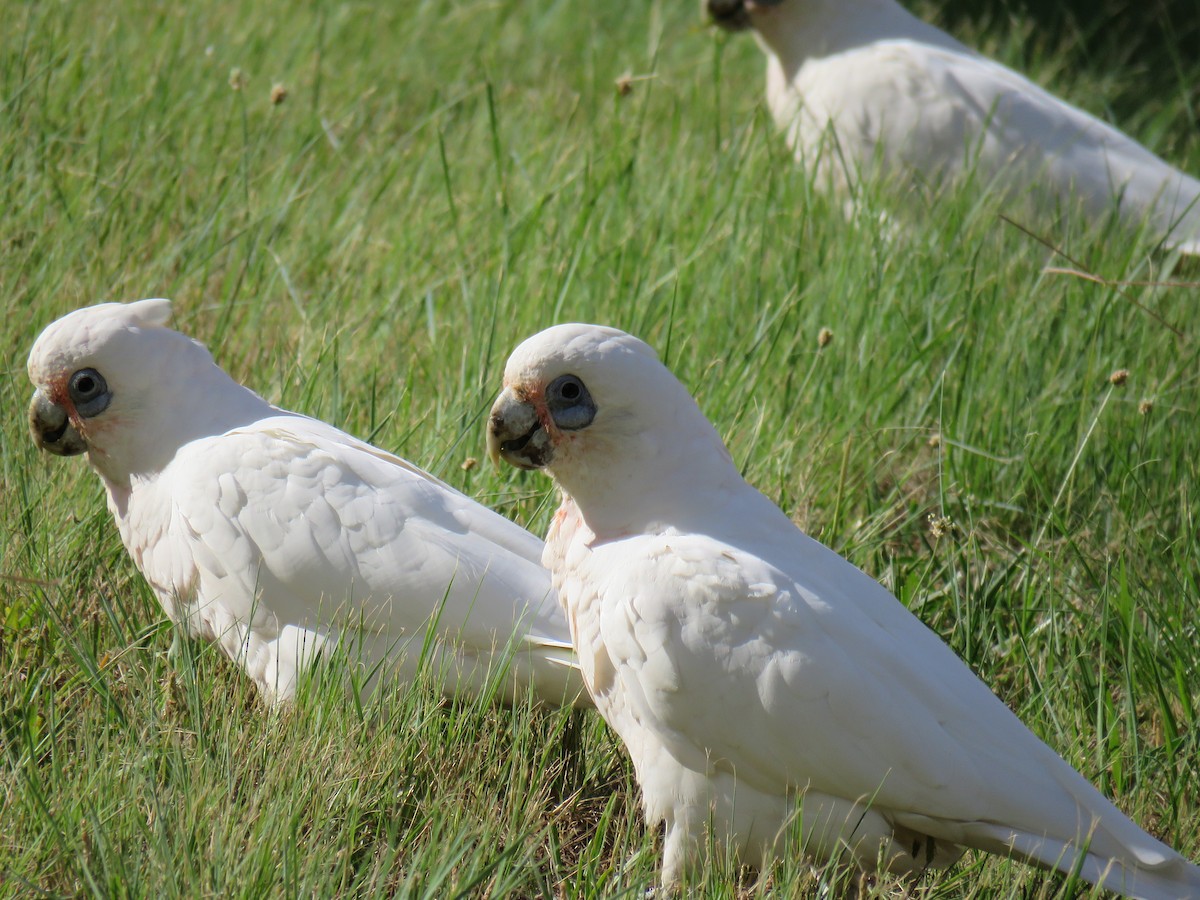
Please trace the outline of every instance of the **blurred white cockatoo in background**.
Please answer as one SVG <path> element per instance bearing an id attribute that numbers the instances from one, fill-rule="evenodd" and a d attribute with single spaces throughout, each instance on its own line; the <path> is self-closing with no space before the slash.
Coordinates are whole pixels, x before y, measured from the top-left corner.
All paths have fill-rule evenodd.
<path id="1" fill-rule="evenodd" d="M 269 704 L 291 699 L 299 670 L 337 641 L 373 681 L 385 672 L 411 678 L 430 630 L 439 640 L 430 665 L 446 677 L 446 692 L 480 689 L 489 672 L 507 666 L 502 699 L 511 700 L 529 688 L 546 703 L 572 703 L 583 691 L 565 620 L 539 560 L 543 545 L 535 536 L 404 461 L 321 422 L 274 407 L 223 372 L 201 344 L 169 328 L 170 302 L 157 299 L 126 304 L 106 303 L 73 312 L 46 327 L 29 354 L 28 373 L 36 388 L 28 414 L 37 446 L 61 456 L 85 453 L 103 483 L 124 544 L 170 618 L 195 636 L 215 642 L 251 676 Z"/>
<path id="2" fill-rule="evenodd" d="M 1200 869 L 1139 828 L 1021 723 L 943 642 L 875 580 L 799 530 L 773 503 L 743 480 L 719 436 L 687 391 L 643 342 L 612 328 L 563 324 L 520 344 L 506 364 L 504 387 L 489 416 L 489 451 L 519 467 L 548 469 L 562 493 L 543 556 L 568 614 L 586 684 L 601 714 L 616 730 L 632 757 L 649 823 L 666 822 L 662 881 L 673 886 L 703 852 L 706 828 L 750 865 L 761 866 L 798 808 L 807 855 L 820 864 L 840 858 L 870 870 L 915 872 L 952 863 L 968 846 L 1053 867 L 1129 895 L 1160 900 L 1200 896 Z"/>
<path id="3" fill-rule="evenodd" d="M 936 186 L 972 171 L 979 182 L 1006 195 L 1079 204 L 1089 217 L 1100 219 L 1116 209 L 1132 229 L 1146 225 L 1154 236 L 1188 254 L 1200 254 L 1200 181 L 1182 173 L 1109 124 L 1057 98 L 1014 71 L 984 57 L 907 12 L 893 0 L 705 0 L 715 22 L 730 30 L 753 29 L 767 57 L 767 101 L 773 116 L 801 163 L 814 167 L 819 185 L 843 190 L 876 173 Z"/>

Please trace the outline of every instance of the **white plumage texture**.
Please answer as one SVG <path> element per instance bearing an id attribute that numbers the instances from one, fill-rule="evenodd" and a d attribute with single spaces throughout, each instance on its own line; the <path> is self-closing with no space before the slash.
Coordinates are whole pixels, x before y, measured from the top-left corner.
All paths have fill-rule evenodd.
<path id="1" fill-rule="evenodd" d="M 124 544 L 170 618 L 198 637 L 216 642 L 254 681 L 270 704 L 291 699 L 302 668 L 340 642 L 353 665 L 362 665 L 370 685 L 385 673 L 412 677 L 429 631 L 441 642 L 428 663 L 444 677 L 447 692 L 482 689 L 490 670 L 506 667 L 501 699 L 512 700 L 530 689 L 548 703 L 570 703 L 583 692 L 566 625 L 539 557 L 543 546 L 537 538 L 410 464 L 316 420 L 274 407 L 219 369 L 204 346 L 165 326 L 171 310 L 167 301 L 150 300 L 129 304 L 104 304 L 77 311 L 49 325 L 32 348 L 28 369 L 36 389 L 31 416 L 37 442 L 55 453 L 85 452 L 103 482 Z"/>
<path id="2" fill-rule="evenodd" d="M 523 343 L 511 356 L 489 426 L 491 448 L 521 467 L 547 467 L 561 490 L 562 502 L 547 539 L 545 558 L 568 614 L 586 683 L 601 714 L 619 734 L 634 763 L 648 821 L 666 823 L 662 880 L 672 886 L 699 859 L 710 822 L 717 845 L 728 844 L 750 865 L 763 865 L 800 804 L 805 851 L 817 863 L 846 857 L 863 868 L 913 872 L 954 862 L 967 846 L 1059 868 L 1128 895 L 1163 900 L 1200 896 L 1200 869 L 1140 829 L 1020 722 L 945 644 L 876 581 L 801 531 L 769 500 L 743 480 L 716 432 L 687 392 L 644 343 L 613 329 L 570 324 L 549 329 Z"/>
<path id="3" fill-rule="evenodd" d="M 1088 216 L 1098 220 L 1114 211 L 1132 228 L 1148 227 L 1152 235 L 1189 254 L 1200 254 L 1200 181 L 1180 171 L 1114 127 L 1047 92 L 1018 73 L 971 50 L 888 0 L 707 0 L 719 22 L 753 28 L 767 57 L 767 99 L 774 118 L 801 162 L 817 170 L 819 183 L 846 189 L 864 177 L 881 174 L 935 186 L 973 172 L 980 183 L 1010 196 L 1079 205 Z"/>

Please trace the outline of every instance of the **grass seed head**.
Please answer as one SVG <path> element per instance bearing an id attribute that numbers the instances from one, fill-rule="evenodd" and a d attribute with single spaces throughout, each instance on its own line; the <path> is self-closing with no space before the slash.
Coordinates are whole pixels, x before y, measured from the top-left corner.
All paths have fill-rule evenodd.
<path id="1" fill-rule="evenodd" d="M 1153 400 L 1149 398 L 1145 398 L 1140 401 L 1138 408 L 1139 413 L 1143 416 L 1147 415 L 1153 410 L 1154 404 Z"/>
<path id="2" fill-rule="evenodd" d="M 931 536 L 936 540 L 948 535 L 954 529 L 954 522 L 947 516 L 930 513 L 928 517 L 929 527 Z"/>
<path id="3" fill-rule="evenodd" d="M 829 345 L 833 338 L 833 331 L 827 327 L 822 327 L 819 332 L 817 338 L 818 348 L 822 349 Z"/>
<path id="4" fill-rule="evenodd" d="M 235 91 L 240 91 L 245 87 L 246 81 L 245 75 L 240 68 L 235 67 L 230 70 L 229 81 L 230 87 Z"/>
<path id="5" fill-rule="evenodd" d="M 278 105 L 284 102 L 288 94 L 286 87 L 281 83 L 277 83 L 272 86 L 270 94 L 270 102 L 274 105 Z"/>
<path id="6" fill-rule="evenodd" d="M 1121 386 L 1125 384 L 1129 376 L 1129 371 L 1123 368 L 1113 371 L 1109 377 L 1109 382 L 1115 386 Z"/>

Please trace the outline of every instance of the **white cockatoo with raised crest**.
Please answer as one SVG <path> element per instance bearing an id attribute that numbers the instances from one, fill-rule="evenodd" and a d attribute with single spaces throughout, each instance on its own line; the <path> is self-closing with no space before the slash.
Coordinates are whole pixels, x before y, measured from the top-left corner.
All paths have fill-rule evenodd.
<path id="1" fill-rule="evenodd" d="M 84 454 L 103 483 L 123 543 L 170 618 L 194 636 L 216 642 L 253 680 L 269 705 L 292 699 L 301 670 L 339 643 L 353 665 L 362 665 L 369 685 L 388 672 L 408 679 L 420 664 L 435 666 L 447 693 L 481 690 L 491 676 L 500 678 L 500 700 L 511 701 L 531 691 L 548 704 L 586 702 L 566 623 L 540 560 L 542 541 L 406 461 L 320 421 L 275 407 L 219 369 L 205 346 L 168 326 L 172 308 L 167 300 L 153 299 L 126 304 L 107 303 L 80 309 L 50 324 L 36 340 L 27 363 L 35 389 L 29 412 L 32 435 L 39 448 L 61 456 Z"/>
<path id="2" fill-rule="evenodd" d="M 941 640 L 875 580 L 798 529 L 778 507 L 743 479 L 722 441 L 689 393 L 643 342 L 613 328 L 561 324 L 526 340 L 510 356 L 488 424 L 489 451 L 523 469 L 546 469 L 559 487 L 562 501 L 549 530 L 544 558 L 567 611 L 585 681 L 600 713 L 617 732 L 632 758 L 648 822 L 666 824 L 662 881 L 675 887 L 712 842 L 754 867 L 769 860 L 790 823 L 799 823 L 804 850 L 817 864 L 837 860 L 907 874 L 950 864 L 971 847 L 1062 870 L 1130 896 L 1159 900 L 1200 897 L 1200 869 L 1137 826 L 1020 721 Z"/>

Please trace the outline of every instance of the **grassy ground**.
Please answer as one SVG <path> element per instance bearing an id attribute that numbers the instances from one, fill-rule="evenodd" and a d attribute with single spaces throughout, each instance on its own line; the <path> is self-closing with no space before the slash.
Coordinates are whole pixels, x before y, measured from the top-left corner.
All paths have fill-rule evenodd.
<path id="1" fill-rule="evenodd" d="M 1200 367 L 1195 288 L 1113 287 L 1042 270 L 1065 262 L 972 197 L 903 197 L 902 229 L 846 220 L 790 163 L 761 106 L 762 63 L 754 43 L 706 32 L 692 3 L 609 4 L 490 2 L 380 4 L 166 4 L 137 0 L 114 8 L 79 3 L 5 4 L 0 46 L 0 286 L 8 314 L 0 338 L 0 894 L 159 896 L 495 895 L 638 896 L 653 881 L 658 852 L 639 822 L 630 771 L 616 740 L 594 715 L 440 705 L 429 685 L 383 695 L 363 709 L 318 686 L 286 715 L 267 715 L 232 666 L 202 645 L 168 661 L 171 630 L 122 549 L 95 478 L 82 462 L 41 459 L 25 435 L 25 352 L 51 319 L 95 300 L 172 296 L 178 325 L 208 343 L 223 366 L 270 398 L 394 449 L 540 532 L 553 502 L 545 479 L 461 463 L 482 454 L 481 421 L 512 345 L 552 322 L 580 319 L 621 325 L 655 344 L 718 425 L 748 476 L 806 528 L 881 579 L 961 653 L 1030 726 L 1148 828 L 1194 858 L 1200 855 L 1200 652 L 1195 611 L 1200 595 Z M 1028 19 L 992 16 L 956 20 L 966 38 L 1127 128 L 1184 168 L 1200 172 L 1199 65 L 1168 42 L 1160 53 L 1079 53 L 1072 30 L 1042 35 Z M 932 897 L 1073 897 L 1080 887 L 1012 863 L 973 856 L 917 889 Z M 1097 275 L 1141 281 L 1171 275 L 1169 261 L 1112 231 L 1086 235 L 1033 224 Z M 792 859 L 766 884 L 740 886 L 719 860 L 701 883 L 705 895 L 812 892 L 817 883 Z"/>

